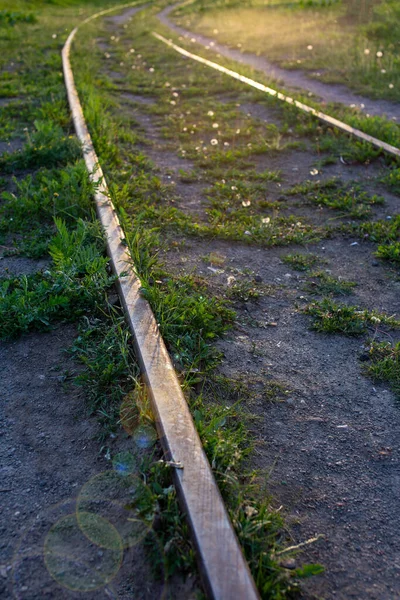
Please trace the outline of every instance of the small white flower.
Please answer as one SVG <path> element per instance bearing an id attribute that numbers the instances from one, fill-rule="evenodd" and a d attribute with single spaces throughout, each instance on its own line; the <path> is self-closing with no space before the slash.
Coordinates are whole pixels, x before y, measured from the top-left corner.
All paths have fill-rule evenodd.
<path id="1" fill-rule="evenodd" d="M 216 145 L 218 144 L 218 140 L 214 138 L 213 139 L 212 138 L 210 142 L 211 144 L 212 145 Z"/>
<path id="2" fill-rule="evenodd" d="M 52 34 L 52 38 L 55 39 L 57 38 L 57 34 Z"/>
<path id="3" fill-rule="evenodd" d="M 245 207 L 247 207 L 251 205 L 251 201 L 249 200 L 243 200 L 242 202 L 242 206 Z"/>
<path id="4" fill-rule="evenodd" d="M 376 54 L 377 57 L 380 58 L 383 56 L 383 52 L 382 51 L 378 51 Z"/>
<path id="5" fill-rule="evenodd" d="M 229 146 L 230 145 L 229 142 L 224 142 L 224 146 Z"/>
<path id="6" fill-rule="evenodd" d="M 373 316 L 371 316 L 371 321 L 376 324 L 379 324 L 381 321 L 382 320 L 377 317 Z"/>
<path id="7" fill-rule="evenodd" d="M 307 50 L 311 51 L 313 48 L 313 46 L 312 45 L 308 45 L 307 48 Z"/>
<path id="8" fill-rule="evenodd" d="M 187 127 L 184 127 L 183 130 L 185 132 L 187 132 Z"/>
<path id="9" fill-rule="evenodd" d="M 176 105 L 176 101 L 175 100 L 171 100 L 170 103 L 172 105 Z"/>
<path id="10" fill-rule="evenodd" d="M 213 123 L 212 126 L 214 129 L 218 128 L 219 126 L 219 124 L 217 123 Z"/>
<path id="11" fill-rule="evenodd" d="M 384 74 L 386 73 L 386 69 L 381 69 L 381 73 Z"/>
<path id="12" fill-rule="evenodd" d="M 390 83 L 388 87 L 391 89 L 395 88 L 394 87 L 394 84 Z"/>
<path id="13" fill-rule="evenodd" d="M 369 55 L 370 53 L 370 51 L 367 47 L 365 50 L 364 48 L 364 53 L 365 55 Z"/>
<path id="14" fill-rule="evenodd" d="M 214 116 L 214 112 L 210 110 L 211 111 L 208 111 L 207 115 L 210 116 Z"/>
<path id="15" fill-rule="evenodd" d="M 173 92 L 172 96 L 173 95 L 175 97 L 179 97 L 179 93 L 177 92 Z"/>
<path id="16" fill-rule="evenodd" d="M 121 67 L 122 66 L 125 64 L 122 62 L 119 63 Z"/>
<path id="17" fill-rule="evenodd" d="M 153 73 L 155 70 L 152 66 L 150 69 L 149 67 L 149 72 Z"/>
<path id="18" fill-rule="evenodd" d="M 311 170 L 310 173 L 312 176 L 316 176 L 319 172 L 318 170 L 314 168 L 314 169 Z"/>
<path id="19" fill-rule="evenodd" d="M 110 54 L 106 52 L 107 53 L 104 53 L 105 58 L 109 59 L 111 55 Z"/>
<path id="20" fill-rule="evenodd" d="M 167 82 L 163 85 L 166 87 L 170 87 L 171 84 L 168 82 Z"/>
<path id="21" fill-rule="evenodd" d="M 111 36 L 110 38 L 111 40 L 115 40 L 115 36 Z"/>
<path id="22" fill-rule="evenodd" d="M 237 189 L 237 187 L 235 186 L 231 186 L 231 190 L 234 191 L 238 190 Z"/>
<path id="23" fill-rule="evenodd" d="M 265 224 L 269 224 L 271 220 L 270 217 L 265 217 L 263 218 L 262 219 L 262 223 Z"/>
<path id="24" fill-rule="evenodd" d="M 240 131 L 242 130 L 238 129 L 236 130 L 236 134 L 240 134 Z"/>
<path id="25" fill-rule="evenodd" d="M 131 48 L 129 52 L 132 53 L 136 52 L 135 51 L 135 49 Z"/>

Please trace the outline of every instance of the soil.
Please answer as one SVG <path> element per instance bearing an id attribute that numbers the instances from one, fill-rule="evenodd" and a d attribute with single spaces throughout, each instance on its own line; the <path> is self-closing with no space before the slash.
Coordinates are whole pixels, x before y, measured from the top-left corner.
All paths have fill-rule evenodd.
<path id="1" fill-rule="evenodd" d="M 250 466 L 261 470 L 274 507 L 283 507 L 293 544 L 301 544 L 319 536 L 318 540 L 306 544 L 295 560 L 297 566 L 308 561 L 325 565 L 325 574 L 308 579 L 302 586 L 304 599 L 341 599 L 392 600 L 400 597 L 400 545 L 398 534 L 400 509 L 400 405 L 388 387 L 366 377 L 362 361 L 365 339 L 317 333 L 311 329 L 311 320 L 301 309 L 315 298 L 303 289 L 308 275 L 297 272 L 282 262 L 282 257 L 289 252 L 312 252 L 319 256 L 321 270 L 358 283 L 348 303 L 399 315 L 400 282 L 397 273 L 374 257 L 375 246 L 370 242 L 339 235 L 305 247 L 264 249 L 220 240 L 179 238 L 179 247 L 164 252 L 163 262 L 171 272 L 197 274 L 206 281 L 211 293 L 228 294 L 233 276 L 237 282 L 249 282 L 259 290 L 260 298 L 255 302 L 239 300 L 235 303 L 237 318 L 234 329 L 217 344 L 225 356 L 219 372 L 235 380 L 247 383 L 250 394 L 249 409 L 256 417 L 256 450 Z M 146 99 L 131 95 L 125 84 L 122 100 L 151 142 L 142 149 L 158 167 L 161 179 L 179 182 L 179 168 L 189 169 L 188 161 L 178 159 L 161 135 L 157 120 L 146 112 Z M 339 176 L 343 181 L 367 180 L 370 193 L 384 193 L 386 206 L 376 209 L 375 215 L 390 217 L 396 210 L 398 199 L 385 191 L 374 181 L 381 167 L 376 161 L 367 167 L 337 163 L 323 168 L 318 177 Z M 308 178 L 317 157 L 310 151 L 258 158 L 257 169 L 282 168 L 284 185 L 289 186 Z M 180 181 L 175 194 L 178 206 L 200 216 L 208 205 L 200 184 L 186 184 Z M 335 214 L 324 209 L 318 218 L 315 207 L 302 205 L 301 210 L 310 220 L 335 218 Z M 239 108 L 260 119 L 268 118 L 260 105 L 251 103 Z M 218 269 L 201 259 L 211 253 L 219 256 Z M 275 383 L 282 392 L 272 401 L 268 392 Z M 390 340 L 378 331 L 370 331 L 371 336 Z M 266 191 L 268 197 L 276 184 L 272 182 Z M 390 334 L 393 341 L 399 339 L 399 334 Z"/>
<path id="2" fill-rule="evenodd" d="M 310 78 L 304 71 L 283 69 L 271 63 L 267 59 L 248 52 L 244 52 L 231 48 L 205 36 L 187 30 L 175 24 L 169 17 L 170 13 L 174 11 L 181 3 L 177 3 L 162 10 L 157 16 L 161 23 L 183 37 L 188 38 L 193 42 L 206 46 L 215 53 L 243 64 L 248 65 L 274 79 L 281 82 L 290 89 L 306 91 L 317 97 L 324 103 L 341 103 L 349 106 L 353 105 L 361 111 L 374 116 L 385 115 L 391 119 L 400 120 L 400 105 L 384 100 L 373 100 L 354 93 L 345 86 L 329 84 Z"/>
<path id="3" fill-rule="evenodd" d="M 104 450 L 100 451 L 99 442 L 94 439 L 98 431 L 95 418 L 88 418 L 81 392 L 69 382 L 77 367 L 65 351 L 72 343 L 77 333 L 74 326 L 61 326 L 48 333 L 32 334 L 16 341 L 0 344 L 0 358 L 2 366 L 1 400 L 3 408 L 2 421 L 1 454 L 3 458 L 0 487 L 2 500 L 1 549 L 2 560 L 0 594 L 2 598 L 20 598 L 24 600 L 42 598 L 80 598 L 82 593 L 67 588 L 85 586 L 90 572 L 85 571 L 77 582 L 66 578 L 61 586 L 51 576 L 43 561 L 45 541 L 51 528 L 64 517 L 76 512 L 76 499 L 82 486 L 98 474 L 111 469 Z M 164 586 L 154 580 L 141 544 L 127 550 L 113 580 L 94 592 L 84 594 L 89 598 L 135 598 L 160 598 Z M 90 555 L 93 569 L 97 567 L 103 549 L 86 540 L 86 545 L 81 541 L 80 552 Z M 107 444 L 115 452 L 118 446 L 126 447 L 126 440 L 110 440 Z"/>

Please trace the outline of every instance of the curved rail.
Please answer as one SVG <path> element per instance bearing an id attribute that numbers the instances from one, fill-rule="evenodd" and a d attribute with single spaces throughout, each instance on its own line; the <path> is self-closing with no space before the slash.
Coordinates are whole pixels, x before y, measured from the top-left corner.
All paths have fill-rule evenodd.
<path id="1" fill-rule="evenodd" d="M 106 234 L 108 252 L 113 270 L 118 277 L 119 292 L 129 325 L 134 337 L 136 354 L 147 383 L 157 423 L 157 428 L 166 458 L 180 468 L 174 468 L 174 477 L 179 499 L 188 519 L 195 545 L 205 588 L 210 598 L 217 600 L 257 600 L 259 596 L 236 536 L 194 424 L 183 393 L 150 306 L 140 293 L 141 284 L 132 267 L 132 257 L 123 242 L 125 237 L 109 195 L 108 189 L 86 124 L 76 88 L 69 58 L 72 42 L 80 26 L 76 26 L 70 34 L 62 51 L 64 78 L 76 133 L 83 146 L 84 159 L 92 181 L 96 183 L 95 199 L 98 216 Z M 130 3 L 99 12 L 84 20 L 81 25 L 118 9 L 134 6 L 139 3 Z"/>
<path id="2" fill-rule="evenodd" d="M 320 120 L 373 145 L 389 154 L 400 157 L 400 149 L 365 133 L 345 123 L 292 98 L 281 93 L 254 80 L 242 75 L 219 64 L 192 53 L 177 45 L 156 32 L 152 32 L 153 36 L 182 55 L 223 73 L 246 84 L 270 95 L 278 99 L 294 106 L 302 111 L 312 115 Z"/>

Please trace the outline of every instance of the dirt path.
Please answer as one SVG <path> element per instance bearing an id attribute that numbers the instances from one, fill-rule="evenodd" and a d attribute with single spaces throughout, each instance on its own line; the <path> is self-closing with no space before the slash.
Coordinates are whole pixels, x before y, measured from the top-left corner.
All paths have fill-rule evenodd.
<path id="1" fill-rule="evenodd" d="M 180 3 L 168 6 L 157 15 L 161 23 L 180 35 L 202 45 L 207 47 L 214 52 L 225 57 L 250 66 L 283 83 L 286 87 L 309 92 L 320 98 L 323 103 L 341 103 L 349 106 L 353 105 L 369 115 L 385 115 L 391 119 L 400 120 L 400 106 L 384 100 L 373 100 L 354 93 L 344 86 L 325 83 L 311 79 L 303 70 L 286 70 L 272 64 L 266 59 L 247 52 L 242 52 L 219 43 L 212 39 L 185 29 L 175 24 L 168 16 Z"/>
<path id="2" fill-rule="evenodd" d="M 72 343 L 77 332 L 73 326 L 62 326 L 50 333 L 29 335 L 17 341 L 0 344 L 2 424 L 1 449 L 2 463 L 0 488 L 2 504 L 0 594 L 1 598 L 16 598 L 24 600 L 78 598 L 159 598 L 163 590 L 162 584 L 155 582 L 141 543 L 126 550 L 123 557 L 109 559 L 107 551 L 81 536 L 74 521 L 74 550 L 64 544 L 63 550 L 73 560 L 85 562 L 87 566 L 82 569 L 68 572 L 68 559 L 65 563 L 66 573 L 62 581 L 57 582 L 50 574 L 51 566 L 46 568 L 44 557 L 46 540 L 53 539 L 52 529 L 70 514 L 75 519 L 76 500 L 83 486 L 95 481 L 97 476 L 104 472 L 110 473 L 110 464 L 95 437 L 97 430 L 96 420 L 88 418 L 81 393 L 70 381 L 77 367 L 64 351 Z M 90 581 L 97 572 L 108 569 L 114 574 L 107 585 L 91 586 Z M 105 442 L 115 450 L 126 448 L 126 441 L 121 438 Z"/>

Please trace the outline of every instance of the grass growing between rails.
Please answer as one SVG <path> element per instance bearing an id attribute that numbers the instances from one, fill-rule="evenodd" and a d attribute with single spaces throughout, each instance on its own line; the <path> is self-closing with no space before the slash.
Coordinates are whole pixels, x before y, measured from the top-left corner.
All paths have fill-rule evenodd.
<path id="1" fill-rule="evenodd" d="M 313 328 L 320 332 L 331 333 L 340 333 L 348 335 L 361 335 L 370 330 L 375 332 L 379 326 L 388 329 L 400 329 L 400 321 L 391 316 L 380 313 L 376 311 L 362 310 L 354 306 L 349 306 L 342 304 L 337 304 L 330 299 L 325 298 L 321 301 L 310 304 L 305 310 L 306 313 L 314 317 Z"/>
<path id="2" fill-rule="evenodd" d="M 372 364 L 366 368 L 366 372 L 374 379 L 378 381 L 388 382 L 390 386 L 399 399 L 400 397 L 400 343 L 392 344 L 389 342 L 384 342 L 380 343 L 372 342 L 369 349 L 368 356 Z"/>
<path id="3" fill-rule="evenodd" d="M 226 331 L 235 317 L 225 300 L 211 295 L 204 281 L 191 275 L 173 276 L 159 264 L 155 256 L 159 248 L 174 244 L 176 232 L 183 231 L 191 235 L 247 239 L 247 228 L 257 222 L 261 241 L 281 235 L 285 227 L 291 235 L 304 235 L 298 220 L 284 219 L 270 226 L 272 234 L 268 232 L 268 221 L 262 224 L 259 211 L 246 217 L 242 198 L 237 207 L 240 216 L 226 206 L 226 216 L 215 215 L 211 205 L 209 223 L 194 221 L 174 205 L 174 191 L 162 181 L 146 156 L 147 137 L 136 128 L 132 132 L 129 117 L 119 110 L 110 93 L 113 86 L 101 68 L 101 57 L 114 56 L 117 68 L 130 57 L 134 64 L 129 76 L 142 95 L 160 97 L 160 102 L 148 109 L 159 118 L 165 118 L 164 140 L 172 146 L 178 139 L 181 150 L 196 165 L 190 172 L 189 179 L 197 181 L 199 171 L 214 186 L 227 166 L 239 183 L 241 193 L 252 194 L 255 204 L 259 199 L 256 181 L 278 181 L 278 174 L 255 175 L 254 170 L 249 170 L 254 187 L 243 181 L 240 166 L 254 153 L 279 151 L 279 142 L 271 149 L 264 141 L 254 145 L 249 140 L 254 130 L 244 131 L 239 147 L 229 154 L 230 142 L 226 139 L 228 152 L 212 148 L 218 145 L 209 141 L 207 156 L 199 155 L 192 143 L 200 143 L 203 127 L 214 137 L 211 102 L 205 114 L 197 97 L 205 75 L 198 83 L 193 72 L 193 89 L 188 90 L 187 111 L 190 111 L 194 133 L 187 134 L 177 112 L 169 110 L 180 100 L 180 93 L 175 90 L 175 78 L 186 79 L 176 58 L 168 60 L 160 53 L 156 43 L 140 30 L 151 26 L 148 12 L 134 19 L 135 47 L 122 48 L 106 29 L 100 34 L 110 40 L 111 52 L 87 52 L 87 41 L 91 36 L 78 38 L 73 57 L 74 66 L 87 120 L 115 203 L 118 208 L 136 269 L 142 281 L 142 294 L 149 300 L 182 380 L 187 397 L 204 446 L 262 596 L 266 598 L 289 598 L 297 592 L 299 578 L 322 571 L 320 566 L 310 566 L 290 572 L 281 565 L 278 553 L 286 537 L 280 516 L 271 509 L 254 477 L 245 472 L 245 460 L 252 441 L 243 424 L 251 418 L 231 391 L 225 387 L 223 395 L 212 394 L 207 384 L 215 377 L 213 370 L 219 358 L 211 343 Z M 163 508 L 155 511 L 162 519 L 171 514 L 171 529 L 178 532 L 176 538 L 165 542 L 165 549 L 177 551 L 169 563 L 168 570 L 180 565 L 184 570 L 193 568 L 184 559 L 190 555 L 180 536 L 182 519 L 166 506 L 175 493 L 163 476 L 154 483 L 151 475 L 148 480 L 151 494 L 144 490 L 144 499 L 136 499 L 140 510 L 152 514 L 163 498 Z M 217 79 L 208 84 L 222 91 L 225 83 Z M 153 465 L 155 478 L 159 477 L 159 466 Z M 133 44 L 128 30 L 126 43 Z M 226 121 L 222 108 L 218 117 Z M 239 290 L 240 297 L 251 292 Z M 92 72 L 99 73 L 94 82 Z M 77 59 L 86 56 L 84 64 Z M 187 180 L 188 172 L 181 174 Z M 161 76 L 161 66 L 166 68 Z"/>

